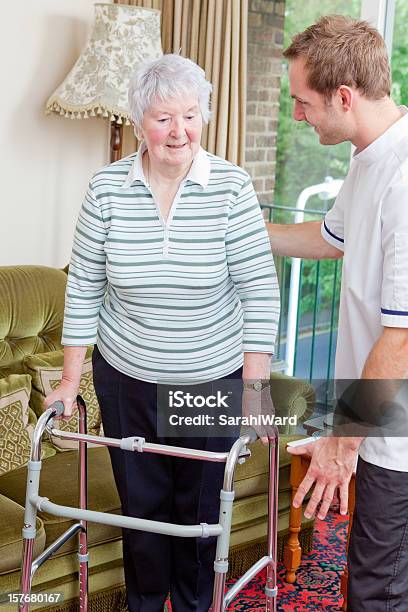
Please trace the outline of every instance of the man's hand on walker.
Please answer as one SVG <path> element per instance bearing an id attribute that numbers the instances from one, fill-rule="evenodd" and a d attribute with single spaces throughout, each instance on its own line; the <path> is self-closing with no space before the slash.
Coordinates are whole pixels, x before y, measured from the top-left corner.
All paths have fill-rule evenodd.
<path id="1" fill-rule="evenodd" d="M 62 380 L 59 386 L 49 395 L 45 398 L 44 403 L 45 408 L 47 408 L 56 401 L 61 401 L 64 405 L 64 414 L 60 417 L 55 417 L 55 420 L 62 419 L 68 419 L 77 408 L 76 403 L 76 398 L 78 391 L 77 386 L 68 381 Z"/>
<path id="2" fill-rule="evenodd" d="M 304 513 L 306 518 L 311 518 L 314 514 L 319 503 L 321 502 L 320 508 L 317 515 L 320 520 L 325 518 L 337 488 L 339 489 L 340 505 L 340 514 L 345 515 L 348 510 L 348 489 L 350 480 L 356 465 L 358 448 L 363 438 L 348 437 L 344 438 L 338 437 L 323 437 L 315 442 L 295 447 L 287 447 L 288 452 L 293 455 L 307 455 L 311 457 L 310 466 L 293 500 L 293 505 L 296 509 L 301 506 L 304 498 L 314 484 L 314 490 Z"/>

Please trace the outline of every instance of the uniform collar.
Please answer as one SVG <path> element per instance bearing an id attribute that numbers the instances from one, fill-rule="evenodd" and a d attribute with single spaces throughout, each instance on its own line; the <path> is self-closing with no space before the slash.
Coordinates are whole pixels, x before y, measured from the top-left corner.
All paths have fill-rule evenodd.
<path id="1" fill-rule="evenodd" d="M 203 188 L 207 187 L 210 176 L 210 161 L 206 152 L 201 146 L 195 157 L 189 171 L 183 182 L 189 181 L 193 183 L 198 184 Z M 144 142 L 142 142 L 133 161 L 128 174 L 122 186 L 124 188 L 128 188 L 135 182 L 141 182 L 147 187 L 149 187 L 143 170 L 142 157 L 147 148 Z"/>
<path id="2" fill-rule="evenodd" d="M 400 106 L 398 107 L 402 114 L 401 118 L 394 123 L 389 128 L 362 151 L 353 155 L 354 160 L 365 163 L 372 163 L 377 161 L 392 150 L 393 150 L 400 141 L 408 136 L 408 108 L 405 106 Z"/>

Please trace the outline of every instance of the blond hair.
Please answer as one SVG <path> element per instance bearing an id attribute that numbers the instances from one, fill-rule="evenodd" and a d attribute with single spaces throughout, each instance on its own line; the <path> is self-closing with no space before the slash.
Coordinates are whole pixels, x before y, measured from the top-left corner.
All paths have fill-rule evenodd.
<path id="1" fill-rule="evenodd" d="M 379 32 L 365 21 L 338 15 L 329 15 L 323 17 L 316 23 L 310 26 L 304 31 L 294 36 L 291 44 L 283 53 L 284 57 L 291 60 L 301 57 L 305 60 L 305 66 L 308 72 L 307 83 L 310 88 L 329 98 L 341 85 L 345 85 L 356 88 L 367 98 L 371 100 L 378 100 L 390 95 L 391 81 L 387 50 L 385 43 Z"/>

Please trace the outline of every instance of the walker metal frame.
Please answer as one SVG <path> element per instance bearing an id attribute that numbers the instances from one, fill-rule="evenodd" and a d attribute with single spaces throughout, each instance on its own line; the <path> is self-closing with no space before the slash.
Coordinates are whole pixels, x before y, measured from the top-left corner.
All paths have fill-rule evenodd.
<path id="1" fill-rule="evenodd" d="M 88 435 L 86 424 L 86 407 L 82 396 L 77 396 L 79 422 L 78 433 L 63 431 L 53 428 L 53 418 L 63 414 L 64 407 L 62 402 L 55 402 L 40 416 L 34 432 L 28 469 L 23 535 L 21 593 L 29 599 L 20 603 L 18 611 L 29 612 L 29 601 L 34 573 L 48 559 L 69 539 L 78 533 L 79 591 L 79 612 L 88 612 L 88 564 L 87 525 L 88 521 L 120 527 L 181 537 L 202 537 L 217 536 L 216 558 L 214 564 L 215 575 L 212 608 L 212 612 L 225 612 L 233 598 L 262 570 L 266 567 L 265 612 L 276 612 L 277 588 L 277 533 L 279 450 L 277 428 L 269 438 L 269 478 L 267 555 L 260 559 L 225 593 L 234 491 L 234 473 L 237 462 L 241 463 L 252 454 L 246 446 L 257 439 L 256 433 L 251 430 L 236 440 L 229 452 L 213 452 L 149 443 L 139 436 L 119 439 Z M 145 452 L 225 463 L 223 487 L 220 494 L 219 524 L 181 525 L 87 510 L 87 442 L 99 445 L 117 447 L 129 452 Z M 44 430 L 54 436 L 79 441 L 79 508 L 58 505 L 39 495 L 39 488 L 41 468 L 41 441 Z M 36 520 L 38 510 L 77 521 L 33 561 L 33 549 L 36 532 Z"/>

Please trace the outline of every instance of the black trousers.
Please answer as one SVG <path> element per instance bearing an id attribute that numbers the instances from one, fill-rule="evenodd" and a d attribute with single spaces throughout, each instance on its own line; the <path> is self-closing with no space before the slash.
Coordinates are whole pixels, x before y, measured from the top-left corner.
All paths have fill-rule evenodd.
<path id="1" fill-rule="evenodd" d="M 129 452 L 114 448 L 109 448 L 114 476 L 124 515 L 180 524 L 218 523 L 219 493 L 222 485 L 225 464 L 177 458 L 145 453 Z M 162 612 L 169 591 L 174 612 L 207 612 L 211 605 L 214 576 L 213 565 L 217 538 L 182 538 L 125 529 L 123 533 L 123 557 L 129 612 Z M 95 390 L 100 405 L 104 432 L 107 437 L 143 436 L 146 441 L 222 452 L 229 450 L 236 438 L 159 438 L 156 433 L 156 407 L 157 385 L 141 381 L 124 375 L 108 364 L 96 347 L 93 354 L 93 371 Z M 225 378 L 242 378 L 242 369 Z"/>
<path id="2" fill-rule="evenodd" d="M 388 470 L 369 463 L 359 458 L 356 476 L 356 502 L 348 556 L 349 571 L 348 594 L 348 611 L 353 612 L 408 612 L 408 472 Z"/>

